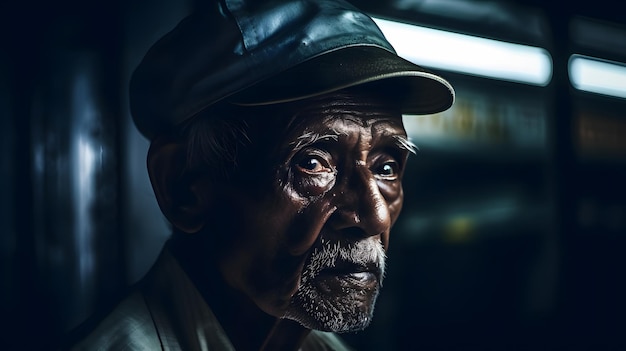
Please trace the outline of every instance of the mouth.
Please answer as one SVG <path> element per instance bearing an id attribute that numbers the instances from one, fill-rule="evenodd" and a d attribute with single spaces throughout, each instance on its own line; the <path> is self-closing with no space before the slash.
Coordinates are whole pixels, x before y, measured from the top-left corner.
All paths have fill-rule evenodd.
<path id="1" fill-rule="evenodd" d="M 375 263 L 365 264 L 361 264 L 345 262 L 336 262 L 335 266 L 323 269 L 318 274 L 313 280 L 313 284 L 318 288 L 320 292 L 327 294 L 338 294 L 352 289 L 357 290 L 370 291 L 378 288 L 380 280 L 380 270 Z"/>

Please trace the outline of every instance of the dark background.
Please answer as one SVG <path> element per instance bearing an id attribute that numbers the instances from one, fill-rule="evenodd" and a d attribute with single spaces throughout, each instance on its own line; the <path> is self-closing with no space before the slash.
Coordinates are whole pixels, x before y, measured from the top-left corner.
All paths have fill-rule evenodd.
<path id="1" fill-rule="evenodd" d="M 411 159 L 405 181 L 406 205 L 392 237 L 388 274 L 371 328 L 345 338 L 359 350 L 618 350 L 626 348 L 625 258 L 626 230 L 626 100 L 573 90 L 567 75 L 567 61 L 574 52 L 626 63 L 626 19 L 617 1 L 600 0 L 585 2 L 430 0 L 354 1 L 356 5 L 374 15 L 452 31 L 546 48 L 553 59 L 553 78 L 546 88 L 438 71 L 457 88 L 457 103 L 450 111 L 411 122 L 420 153 Z M 149 143 L 135 131 L 127 107 L 127 79 L 147 49 L 200 2 L 164 0 L 97 1 L 85 2 L 65 0 L 56 2 L 35 1 L 5 2 L 1 5 L 0 90 L 0 222 L 4 225 L 0 239 L 0 313 L 4 327 L 0 336 L 3 349 L 48 349 L 95 311 L 114 302 L 149 267 L 169 233 L 155 202 L 145 171 L 145 154 Z"/>

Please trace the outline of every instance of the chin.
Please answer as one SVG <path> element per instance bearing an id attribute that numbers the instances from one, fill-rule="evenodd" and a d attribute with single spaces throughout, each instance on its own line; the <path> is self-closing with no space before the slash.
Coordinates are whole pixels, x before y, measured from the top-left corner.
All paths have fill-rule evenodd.
<path id="1" fill-rule="evenodd" d="M 325 289 L 310 285 L 302 286 L 294 296 L 284 317 L 295 321 L 309 329 L 340 333 L 364 330 L 371 322 L 378 293 L 378 286 L 372 289 L 352 288 L 344 288 L 337 292 L 330 292 Z"/>

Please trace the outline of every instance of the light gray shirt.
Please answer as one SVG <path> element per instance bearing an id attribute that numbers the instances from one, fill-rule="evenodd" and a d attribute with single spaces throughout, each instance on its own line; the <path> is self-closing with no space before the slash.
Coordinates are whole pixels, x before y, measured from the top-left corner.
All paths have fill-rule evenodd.
<path id="1" fill-rule="evenodd" d="M 71 349 L 73 350 L 175 350 L 204 351 L 209 350 L 230 351 L 235 349 L 210 308 L 182 268 L 166 247 L 161 253 L 154 266 L 133 292 L 126 298 L 88 335 Z M 305 341 L 301 349 L 314 351 L 333 350 L 350 350 L 335 334 L 316 331 L 312 331 Z"/>

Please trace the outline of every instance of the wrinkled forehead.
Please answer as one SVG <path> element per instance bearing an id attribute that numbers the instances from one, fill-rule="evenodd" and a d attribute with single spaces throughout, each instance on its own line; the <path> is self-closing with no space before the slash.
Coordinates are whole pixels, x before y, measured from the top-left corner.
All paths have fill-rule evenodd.
<path id="1" fill-rule="evenodd" d="M 337 134 L 341 134 L 354 127 L 366 128 L 379 133 L 405 133 L 402 124 L 402 116 L 398 107 L 381 98 L 363 94 L 353 94 L 340 93 L 326 96 L 319 99 L 312 99 L 296 107 L 285 125 L 287 137 L 293 137 L 300 133 L 323 132 L 333 131 Z"/>
<path id="2" fill-rule="evenodd" d="M 406 138 L 406 133 L 403 126 L 401 115 L 390 113 L 386 111 L 376 111 L 348 108 L 343 108 L 336 111 L 324 111 L 307 115 L 295 116 L 293 122 L 284 135 L 282 147 L 314 143 L 321 140 L 327 141 L 354 140 L 364 137 L 369 143 L 394 138 Z"/>

